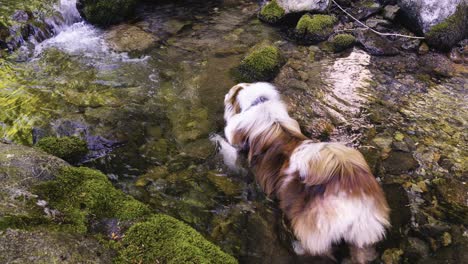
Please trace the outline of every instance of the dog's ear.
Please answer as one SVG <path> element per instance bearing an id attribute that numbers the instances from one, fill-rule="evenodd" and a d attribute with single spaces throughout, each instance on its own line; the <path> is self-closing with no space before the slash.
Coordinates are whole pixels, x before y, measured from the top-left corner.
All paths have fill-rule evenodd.
<path id="1" fill-rule="evenodd" d="M 226 121 L 231 117 L 234 115 L 239 113 L 241 109 L 240 110 L 240 105 L 237 99 L 237 97 L 240 91 L 244 89 L 244 87 L 240 84 L 238 84 L 230 89 L 230 90 L 227 95 L 226 93 L 224 104 L 225 104 L 225 111 L 224 116 Z"/>

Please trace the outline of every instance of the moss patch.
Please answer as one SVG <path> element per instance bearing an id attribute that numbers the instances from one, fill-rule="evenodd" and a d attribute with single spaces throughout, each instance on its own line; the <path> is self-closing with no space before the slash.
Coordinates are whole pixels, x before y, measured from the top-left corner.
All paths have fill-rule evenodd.
<path id="1" fill-rule="evenodd" d="M 460 4 L 454 14 L 446 19 L 442 22 L 432 27 L 429 32 L 427 32 L 425 36 L 428 43 L 431 46 L 441 50 L 449 50 L 453 46 L 459 41 L 463 39 L 468 37 L 468 31 L 467 27 L 468 23 L 468 5 L 464 4 Z"/>
<path id="2" fill-rule="evenodd" d="M 139 2 L 136 0 L 82 0 L 78 2 L 77 7 L 83 17 L 88 21 L 93 24 L 104 27 L 121 22 L 133 15 L 135 10 L 136 4 Z"/>
<path id="3" fill-rule="evenodd" d="M 296 26 L 296 31 L 297 37 L 301 40 L 305 42 L 316 43 L 324 40 L 333 33 L 333 26 L 337 21 L 336 17 L 328 15 L 314 15 L 306 14 L 301 17 Z"/>
<path id="4" fill-rule="evenodd" d="M 278 22 L 285 14 L 285 10 L 281 7 L 278 4 L 276 0 L 272 0 L 272 1 L 265 5 L 261 10 L 259 14 L 259 18 L 264 21 L 268 23 L 272 23 L 273 24 Z"/>
<path id="5" fill-rule="evenodd" d="M 39 140 L 36 146 L 40 149 L 50 154 L 63 159 L 69 162 L 73 163 L 77 162 L 88 152 L 87 143 L 83 140 L 77 137 L 73 136 L 71 137 L 63 137 L 59 138 L 55 137 L 45 137 Z"/>
<path id="6" fill-rule="evenodd" d="M 133 225 L 127 232 L 122 242 L 124 247 L 120 252 L 118 257 L 115 263 L 165 263 L 169 264 L 174 263 L 180 264 L 189 263 L 238 263 L 233 257 L 223 252 L 219 248 L 208 241 L 201 235 L 192 228 L 180 221 L 170 216 L 158 214 L 153 216 L 146 221 Z"/>
<path id="7" fill-rule="evenodd" d="M 353 46 L 356 40 L 354 36 L 349 34 L 339 34 L 335 36 L 334 36 L 331 42 L 332 47 L 335 52 L 339 52 L 344 50 L 348 48 Z"/>
<path id="8" fill-rule="evenodd" d="M 83 167 L 64 167 L 55 179 L 38 185 L 35 189 L 40 198 L 49 202 L 50 206 L 60 212 L 60 224 L 67 230 L 83 233 L 87 231 L 87 224 L 88 220 L 93 219 L 111 218 L 115 217 L 121 220 L 132 220 L 147 215 L 150 211 L 148 207 L 120 191 L 115 188 L 103 173 L 95 170 Z"/>
<path id="9" fill-rule="evenodd" d="M 244 82 L 267 81 L 273 79 L 276 75 L 284 62 L 284 60 L 279 50 L 276 46 L 260 44 L 259 46 L 254 47 L 250 53 L 241 61 L 240 65 L 236 68 L 234 72 L 235 78 L 239 81 Z"/>

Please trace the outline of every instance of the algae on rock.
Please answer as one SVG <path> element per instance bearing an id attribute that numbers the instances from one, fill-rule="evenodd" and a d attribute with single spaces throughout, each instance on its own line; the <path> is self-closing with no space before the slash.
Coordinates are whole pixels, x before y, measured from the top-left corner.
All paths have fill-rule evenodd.
<path id="1" fill-rule="evenodd" d="M 317 15 L 304 14 L 300 19 L 297 24 L 295 29 L 297 38 L 300 42 L 304 42 L 310 44 L 318 43 L 327 39 L 333 32 L 333 28 L 338 19 L 334 16 L 317 14 Z"/>
<path id="2" fill-rule="evenodd" d="M 262 43 L 253 47 L 250 53 L 243 59 L 238 67 L 234 69 L 234 75 L 237 80 L 243 82 L 268 81 L 274 78 L 279 71 L 281 67 L 284 63 L 284 59 L 278 47 Z"/>
<path id="3" fill-rule="evenodd" d="M 127 263 L 131 262 L 140 263 L 165 263 L 169 264 L 202 263 L 238 263 L 233 257 L 223 252 L 220 248 L 208 241 L 194 229 L 180 221 L 170 216 L 160 214 L 156 214 L 142 222 L 138 223 L 132 226 L 126 233 L 122 241 L 123 249 L 120 250 L 116 263 Z"/>
<path id="4" fill-rule="evenodd" d="M 276 23 L 280 20 L 282 19 L 285 14 L 285 10 L 281 7 L 278 4 L 277 0 L 273 0 L 264 6 L 263 6 L 259 14 L 259 18 L 264 21 L 272 24 Z"/>
<path id="5" fill-rule="evenodd" d="M 338 34 L 332 38 L 331 43 L 332 47 L 335 52 L 339 52 L 344 50 L 350 47 L 352 47 L 356 40 L 354 36 L 349 34 Z"/>
<path id="6" fill-rule="evenodd" d="M 73 136 L 71 137 L 59 137 L 61 138 L 53 137 L 45 137 L 41 139 L 37 142 L 36 147 L 50 154 L 63 159 L 69 162 L 74 163 L 78 162 L 88 151 L 87 143 L 83 140 L 77 137 Z"/>

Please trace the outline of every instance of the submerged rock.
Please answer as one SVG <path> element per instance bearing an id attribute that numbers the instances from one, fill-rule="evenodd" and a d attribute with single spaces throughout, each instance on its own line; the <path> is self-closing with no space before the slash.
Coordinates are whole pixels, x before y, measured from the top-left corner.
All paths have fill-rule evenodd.
<path id="1" fill-rule="evenodd" d="M 154 36 L 147 32 L 136 26 L 124 24 L 110 28 L 105 37 L 110 47 L 114 50 L 118 52 L 124 52 L 143 51 L 149 48 L 154 45 L 156 40 Z"/>
<path id="2" fill-rule="evenodd" d="M 388 158 L 383 161 L 383 165 L 386 171 L 386 173 L 395 175 L 408 172 L 409 171 L 416 169 L 418 166 L 418 162 L 414 159 L 412 154 L 410 153 L 397 151 L 393 151 L 389 154 Z"/>

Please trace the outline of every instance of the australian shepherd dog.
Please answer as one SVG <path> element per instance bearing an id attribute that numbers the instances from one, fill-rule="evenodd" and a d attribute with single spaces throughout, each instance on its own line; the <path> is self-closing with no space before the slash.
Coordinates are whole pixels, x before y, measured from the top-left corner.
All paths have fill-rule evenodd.
<path id="1" fill-rule="evenodd" d="M 356 150 L 337 143 L 315 143 L 302 134 L 297 122 L 288 115 L 287 109 L 275 87 L 268 83 L 242 83 L 232 87 L 225 97 L 225 108 L 224 117 L 226 122 L 225 135 L 229 144 L 238 150 L 247 153 L 247 159 L 258 183 L 266 194 L 278 200 L 280 207 L 290 222 L 293 231 L 298 241 L 293 244 L 297 254 L 319 255 L 332 257 L 332 246 L 343 241 L 350 247 L 351 261 L 355 263 L 367 263 L 375 258 L 374 244 L 384 238 L 386 229 L 389 225 L 389 210 L 384 194 L 361 153 Z"/>

